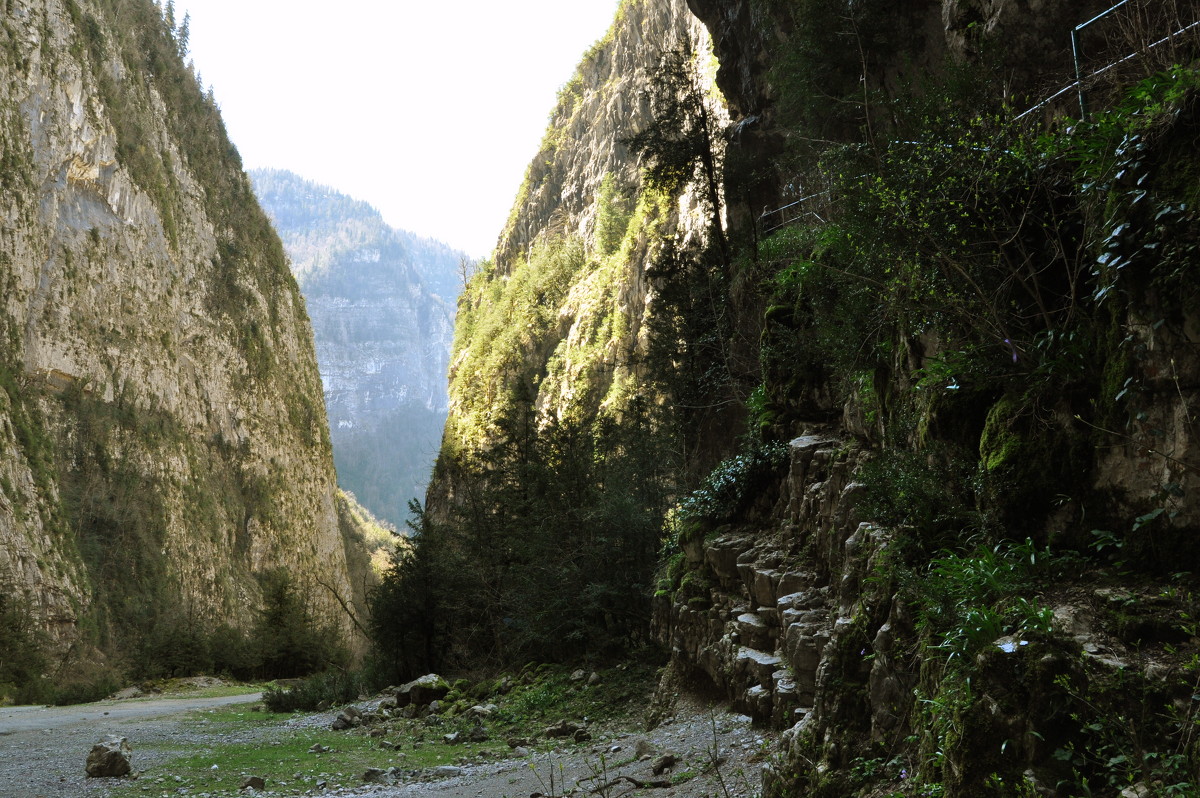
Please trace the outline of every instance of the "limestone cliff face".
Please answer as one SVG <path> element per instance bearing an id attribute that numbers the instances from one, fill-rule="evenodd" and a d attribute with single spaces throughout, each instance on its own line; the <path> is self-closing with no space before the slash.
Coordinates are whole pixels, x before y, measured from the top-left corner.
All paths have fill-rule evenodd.
<path id="1" fill-rule="evenodd" d="M 423 496 L 446 417 L 448 401 L 446 377 L 453 333 L 453 309 L 466 256 L 442 244 L 386 225 L 377 209 L 282 170 L 256 170 L 251 175 L 264 208 L 270 214 L 288 252 L 312 321 L 339 483 L 376 515 L 400 525 L 407 516 L 409 499 Z"/>
<path id="2" fill-rule="evenodd" d="M 485 262 L 460 299 L 451 377 L 451 402 L 446 441 L 450 447 L 486 447 L 496 420 L 517 407 L 532 407 L 545 419 L 583 419 L 600 412 L 618 412 L 631 397 L 645 392 L 643 364 L 648 348 L 656 287 L 649 271 L 668 249 L 700 245 L 709 239 L 711 211 L 695 178 L 665 192 L 652 189 L 642 178 L 642 163 L 628 150 L 627 139 L 650 125 L 655 113 L 655 84 L 664 56 L 673 51 L 696 53 L 694 64 L 710 109 L 716 149 L 723 148 L 724 107 L 712 83 L 712 58 L 707 36 L 682 1 L 629 0 L 621 5 L 611 30 L 585 56 L 575 75 L 562 89 L 539 152 L 532 162 L 491 261 Z"/>
<path id="3" fill-rule="evenodd" d="M 174 617 L 194 624 L 247 626 L 260 602 L 257 575 L 286 570 L 316 614 L 346 628 L 331 591 L 350 599 L 343 539 L 338 530 L 333 466 L 308 317 L 280 245 L 254 197 L 214 105 L 182 63 L 182 46 L 150 0 L 11 0 L 0 20 L 0 332 L 0 476 L 0 587 L 24 600 L 61 645 L 73 641 L 83 618 L 94 620 L 102 634 L 143 630 Z"/>

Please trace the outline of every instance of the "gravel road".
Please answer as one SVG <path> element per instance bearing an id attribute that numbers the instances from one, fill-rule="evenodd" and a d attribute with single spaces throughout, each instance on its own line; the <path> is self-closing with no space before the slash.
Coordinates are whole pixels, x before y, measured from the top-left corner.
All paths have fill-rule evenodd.
<path id="1" fill-rule="evenodd" d="M 194 732 L 185 731 L 173 717 L 196 710 L 261 700 L 261 693 L 215 698 L 165 698 L 146 700 L 107 701 L 68 707 L 0 707 L 0 798 L 77 798 L 84 795 L 99 798 L 107 794 L 106 781 L 88 779 L 84 771 L 87 754 L 93 744 L 105 735 L 111 734 L 128 737 L 134 747 L 134 767 L 140 769 L 149 765 L 146 755 L 139 755 L 138 746 L 147 742 L 188 741 L 180 738 L 196 736 Z"/>

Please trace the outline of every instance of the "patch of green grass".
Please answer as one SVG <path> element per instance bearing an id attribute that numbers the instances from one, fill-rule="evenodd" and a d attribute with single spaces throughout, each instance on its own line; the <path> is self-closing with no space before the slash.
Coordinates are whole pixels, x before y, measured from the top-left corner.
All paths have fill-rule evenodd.
<path id="1" fill-rule="evenodd" d="M 168 754 L 168 761 L 148 768 L 137 781 L 122 784 L 111 793 L 113 798 L 168 792 L 184 787 L 216 796 L 239 796 L 243 777 L 254 775 L 264 779 L 268 790 L 281 795 L 298 795 L 314 788 L 318 781 L 326 781 L 328 788 L 359 785 L 367 768 L 418 770 L 496 755 L 507 748 L 502 742 L 470 743 L 452 746 L 440 742 L 440 735 L 452 729 L 439 725 L 427 728 L 422 721 L 396 721 L 377 727 L 387 730 L 384 738 L 369 737 L 360 730 L 334 731 L 327 728 L 296 728 L 286 726 L 294 715 L 252 711 L 246 708 L 225 707 L 194 713 L 190 724 L 199 742 L 144 744 L 140 750 Z M 381 738 L 400 746 L 400 751 L 380 747 Z M 314 744 L 330 750 L 322 753 L 311 753 Z"/>
<path id="2" fill-rule="evenodd" d="M 139 753 L 153 752 L 155 762 L 137 780 L 121 784 L 112 791 L 111 798 L 177 793 L 180 788 L 218 798 L 239 795 L 243 777 L 254 775 L 265 779 L 267 790 L 278 795 L 299 795 L 315 788 L 320 780 L 330 789 L 360 785 L 367 768 L 425 771 L 440 766 L 511 757 L 508 737 L 539 738 L 546 725 L 560 719 L 587 719 L 592 722 L 623 717 L 645 705 L 654 683 L 654 669 L 637 666 L 600 670 L 601 682 L 590 686 L 583 680 L 572 681 L 568 669 L 546 665 L 523 670 L 510 694 L 480 699 L 479 703 L 497 702 L 501 708 L 490 718 L 476 719 L 464 710 L 474 699 L 447 700 L 444 715 L 422 718 L 389 718 L 353 730 L 333 731 L 326 726 L 302 727 L 288 724 L 302 715 L 255 711 L 247 705 L 226 706 L 195 712 L 185 721 L 187 742 L 142 743 L 134 753 L 134 766 L 139 769 Z M 454 731 L 464 735 L 479 724 L 489 733 L 485 742 L 446 744 L 442 736 Z M 572 744 L 568 739 L 540 739 L 530 745 L 535 749 Z M 255 685 L 229 685 L 205 690 L 255 690 Z M 330 750 L 323 753 L 309 752 L 316 744 Z M 382 732 L 382 736 L 370 737 L 367 730 Z"/>
<path id="3" fill-rule="evenodd" d="M 583 718 L 594 721 L 620 717 L 634 707 L 645 707 L 654 686 L 655 672 L 653 668 L 642 666 L 630 666 L 623 669 L 607 669 L 600 672 L 600 683 L 588 686 L 585 680 L 575 681 L 570 680 L 571 669 L 554 666 L 540 666 L 538 677 L 529 684 L 519 684 L 500 706 L 499 718 L 514 726 Z"/>
<path id="4" fill-rule="evenodd" d="M 140 688 L 148 692 L 153 689 L 154 693 L 131 700 L 156 700 L 160 698 L 185 695 L 190 698 L 212 698 L 254 694 L 265 690 L 269 685 L 261 683 L 234 683 L 226 682 L 210 686 L 200 686 L 187 679 L 169 679 L 153 680 L 139 683 Z"/>

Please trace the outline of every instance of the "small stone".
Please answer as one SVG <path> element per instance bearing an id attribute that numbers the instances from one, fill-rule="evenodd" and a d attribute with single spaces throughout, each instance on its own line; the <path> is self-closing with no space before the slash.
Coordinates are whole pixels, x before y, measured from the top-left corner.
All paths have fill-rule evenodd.
<path id="1" fill-rule="evenodd" d="M 639 758 L 653 754 L 656 750 L 656 748 L 652 743 L 645 739 L 640 739 L 636 741 L 635 752 Z"/>
<path id="2" fill-rule="evenodd" d="M 242 779 L 240 785 L 239 789 L 244 790 L 248 789 L 261 790 L 265 788 L 265 781 L 262 777 L 256 776 L 247 776 Z"/>
<path id="3" fill-rule="evenodd" d="M 463 769 L 459 767 L 450 765 L 445 765 L 434 768 L 434 775 L 437 777 L 456 777 L 462 775 Z"/>
<path id="4" fill-rule="evenodd" d="M 672 754 L 665 754 L 654 761 L 652 768 L 653 775 L 660 775 L 665 771 L 674 768 L 678 761 L 677 755 Z"/>
<path id="5" fill-rule="evenodd" d="M 512 753 L 516 756 L 521 758 L 525 758 L 530 756 L 530 750 L 523 746 L 517 746 L 512 749 Z"/>
<path id="6" fill-rule="evenodd" d="M 381 783 L 384 781 L 385 771 L 378 768 L 370 767 L 362 774 L 362 781 L 366 783 Z"/>
<path id="7" fill-rule="evenodd" d="M 587 672 L 582 669 L 578 669 L 573 672 L 570 676 L 570 681 L 581 681 L 587 677 Z"/>
<path id="8" fill-rule="evenodd" d="M 600 684 L 601 679 L 600 675 L 594 671 L 589 675 L 587 682 L 588 685 L 593 686 Z"/>
<path id="9" fill-rule="evenodd" d="M 444 744 L 451 745 L 459 744 L 461 735 L 458 731 L 444 734 L 442 738 Z"/>

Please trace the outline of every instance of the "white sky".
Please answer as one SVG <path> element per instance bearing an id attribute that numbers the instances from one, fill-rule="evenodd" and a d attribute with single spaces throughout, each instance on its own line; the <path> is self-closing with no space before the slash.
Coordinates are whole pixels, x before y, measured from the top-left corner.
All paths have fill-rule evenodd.
<path id="1" fill-rule="evenodd" d="M 619 0 L 337 0 L 176 0 L 177 21 L 190 12 L 190 54 L 206 87 L 211 85 L 228 129 L 247 169 L 269 167 L 288 169 L 377 207 L 390 225 L 431 237 L 479 257 L 491 253 L 529 162 L 535 154 L 559 88 L 567 82 L 586 49 L 607 32 Z"/>

